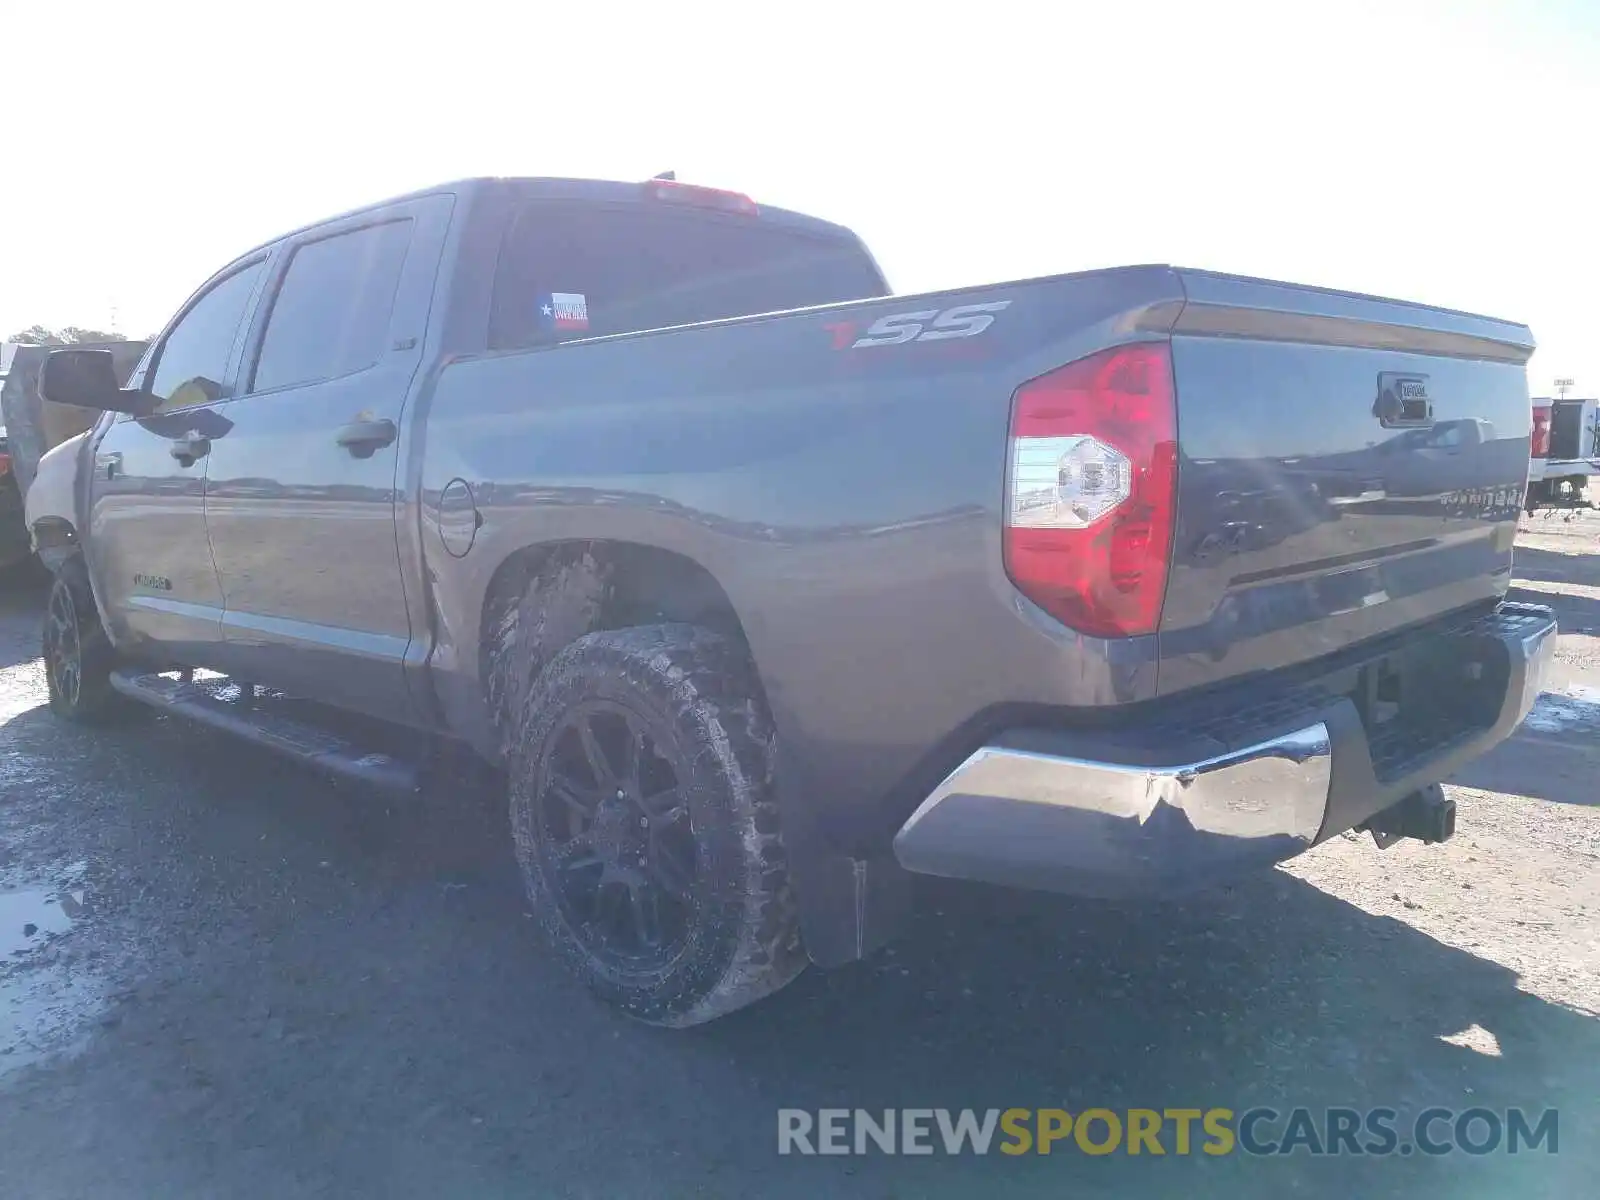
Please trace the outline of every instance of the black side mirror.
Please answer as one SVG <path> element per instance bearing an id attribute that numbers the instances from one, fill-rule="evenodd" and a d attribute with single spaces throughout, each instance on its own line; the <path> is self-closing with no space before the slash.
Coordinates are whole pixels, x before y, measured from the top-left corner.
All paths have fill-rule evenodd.
<path id="1" fill-rule="evenodd" d="M 154 410 L 158 402 L 154 396 L 138 390 L 121 388 L 118 383 L 114 357 L 110 351 L 91 349 L 57 349 L 46 357 L 39 379 L 39 390 L 43 399 L 50 402 L 97 410 L 144 415 Z"/>

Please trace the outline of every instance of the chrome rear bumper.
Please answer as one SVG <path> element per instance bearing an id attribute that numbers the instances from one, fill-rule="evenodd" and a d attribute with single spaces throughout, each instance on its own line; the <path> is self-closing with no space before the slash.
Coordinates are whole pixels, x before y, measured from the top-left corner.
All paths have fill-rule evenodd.
<path id="1" fill-rule="evenodd" d="M 913 872 L 1081 894 L 1113 896 L 1177 892 L 1284 860 L 1382 810 L 1413 789 L 1438 780 L 1508 736 L 1536 701 L 1554 645 L 1555 621 L 1548 609 L 1504 604 L 1497 612 L 1448 633 L 1503 649 L 1494 718 L 1482 727 L 1444 736 L 1436 751 L 1385 774 L 1350 699 L 1336 695 L 1285 728 L 1207 756 L 1165 751 L 1161 736 L 1129 739 L 1125 730 L 1111 740 L 1122 753 L 1092 758 L 1067 750 L 1093 741 L 1091 735 L 1020 729 L 975 751 L 928 795 L 897 833 L 893 846 L 900 863 Z"/>

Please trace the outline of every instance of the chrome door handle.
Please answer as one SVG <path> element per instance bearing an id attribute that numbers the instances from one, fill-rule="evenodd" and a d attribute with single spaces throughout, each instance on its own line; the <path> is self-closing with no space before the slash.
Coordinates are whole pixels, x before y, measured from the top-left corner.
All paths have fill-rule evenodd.
<path id="1" fill-rule="evenodd" d="M 352 456 L 359 458 L 369 457 L 376 449 L 390 445 L 397 437 L 397 427 L 393 421 L 386 419 L 374 420 L 358 420 L 341 427 L 336 434 L 336 443 L 349 450 Z"/>

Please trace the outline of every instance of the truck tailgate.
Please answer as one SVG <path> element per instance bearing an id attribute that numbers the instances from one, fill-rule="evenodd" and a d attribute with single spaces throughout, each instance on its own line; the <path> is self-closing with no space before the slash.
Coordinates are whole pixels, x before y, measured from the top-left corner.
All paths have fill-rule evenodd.
<path id="1" fill-rule="evenodd" d="M 1161 621 L 1159 691 L 1168 694 L 1251 672 L 1282 668 L 1503 595 L 1509 584 L 1512 547 L 1527 474 L 1530 406 L 1524 365 L 1534 345 L 1526 327 L 1443 310 L 1327 291 L 1188 271 L 1180 272 L 1188 300 L 1171 336 L 1181 454 L 1172 569 Z"/>

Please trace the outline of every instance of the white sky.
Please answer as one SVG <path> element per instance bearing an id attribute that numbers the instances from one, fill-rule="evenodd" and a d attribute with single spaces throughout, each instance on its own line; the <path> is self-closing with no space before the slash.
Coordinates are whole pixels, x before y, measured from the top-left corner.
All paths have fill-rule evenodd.
<path id="1" fill-rule="evenodd" d="M 196 284 L 233 255 L 288 228 L 413 187 L 474 174 L 544 174 L 639 179 L 664 169 L 857 228 L 901 293 L 1125 263 L 1165 261 L 1397 296 L 1527 321 L 1542 345 L 1529 370 L 1536 395 L 1567 374 L 1587 393 L 1600 389 L 1600 0 L 1391 0 L 1387 3 L 1219 0 L 990 3 L 598 3 L 402 4 L 157 2 L 36 8 L 29 23 L 7 21 L 0 77 L 8 155 L 0 172 L 0 337 L 35 322 L 153 332 Z"/>

